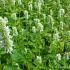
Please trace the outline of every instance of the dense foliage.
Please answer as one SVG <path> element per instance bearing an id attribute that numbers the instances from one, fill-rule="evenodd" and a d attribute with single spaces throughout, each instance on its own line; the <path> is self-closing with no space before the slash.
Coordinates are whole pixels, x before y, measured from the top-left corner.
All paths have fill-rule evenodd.
<path id="1" fill-rule="evenodd" d="M 70 0 L 0 0 L 0 70 L 70 70 Z"/>

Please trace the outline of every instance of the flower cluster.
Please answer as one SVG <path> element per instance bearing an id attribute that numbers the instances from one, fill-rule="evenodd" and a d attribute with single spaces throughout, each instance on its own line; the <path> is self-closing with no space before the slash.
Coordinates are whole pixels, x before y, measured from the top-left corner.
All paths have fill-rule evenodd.
<path id="1" fill-rule="evenodd" d="M 38 18 L 36 18 L 34 20 L 36 27 L 34 26 L 34 27 L 32 27 L 32 30 L 33 32 L 39 31 L 42 32 L 44 30 L 44 27 Z M 37 29 L 36 28 L 37 27 Z"/>
<path id="2" fill-rule="evenodd" d="M 36 2 L 34 2 L 34 5 L 36 9 L 37 9 L 40 14 L 42 7 L 42 6 L 44 3 L 44 1 L 42 0 L 36 0 Z"/>
<path id="3" fill-rule="evenodd" d="M 55 31 L 55 33 L 53 35 L 53 39 L 57 41 L 61 40 L 60 39 L 59 32 L 56 28 Z"/>
<path id="4" fill-rule="evenodd" d="M 24 14 L 26 20 L 27 19 L 29 18 L 28 11 L 26 10 L 24 10 Z"/>
<path id="5" fill-rule="evenodd" d="M 33 0 L 29 1 L 28 6 L 28 8 L 31 12 L 33 8 L 32 1 Z"/>
<path id="6" fill-rule="evenodd" d="M 8 20 L 5 16 L 4 18 L 0 17 L 0 24 L 2 29 L 4 40 L 5 46 L 4 44 L 5 47 L 5 51 L 6 49 L 7 53 L 11 53 L 12 49 L 13 51 L 12 45 L 13 47 L 13 41 L 11 40 L 12 36 L 10 34 L 10 30 L 8 26 L 5 25 L 8 23 Z"/>

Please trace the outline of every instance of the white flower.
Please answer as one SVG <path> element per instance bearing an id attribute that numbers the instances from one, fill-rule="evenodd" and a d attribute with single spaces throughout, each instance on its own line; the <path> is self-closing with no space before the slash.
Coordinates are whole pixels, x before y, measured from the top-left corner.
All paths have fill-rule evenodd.
<path id="1" fill-rule="evenodd" d="M 42 59 L 41 56 L 37 56 L 37 61 L 40 63 L 42 63 Z"/>
<path id="2" fill-rule="evenodd" d="M 44 5 L 44 0 L 36 0 L 37 3 L 42 3 L 40 4 Z"/>
<path id="3" fill-rule="evenodd" d="M 52 16 L 50 15 L 48 15 L 49 23 L 50 23 L 54 24 L 54 20 Z"/>
<path id="4" fill-rule="evenodd" d="M 18 20 L 17 19 L 16 13 L 12 13 L 11 16 L 14 20 Z"/>
<path id="5" fill-rule="evenodd" d="M 4 45 L 3 41 L 0 41 L 0 48 L 4 47 Z"/>
<path id="6" fill-rule="evenodd" d="M 27 20 L 29 18 L 28 11 L 26 10 L 24 10 L 24 15 Z"/>
<path id="7" fill-rule="evenodd" d="M 60 33 L 57 33 L 53 34 L 54 41 L 55 40 L 59 41 L 59 37 L 60 39 L 59 34 Z"/>
<path id="8" fill-rule="evenodd" d="M 66 53 L 66 58 L 69 59 L 69 53 Z"/>
<path id="9" fill-rule="evenodd" d="M 70 56 L 68 52 L 65 52 L 64 57 L 66 59 L 70 59 L 69 56 Z"/>
<path id="10" fill-rule="evenodd" d="M 2 29 L 4 33 L 4 36 L 6 41 L 5 45 L 6 44 L 8 48 L 6 49 L 9 50 L 7 49 L 11 47 L 11 49 L 13 45 L 13 41 L 10 39 L 12 38 L 10 34 L 10 31 L 8 26 L 7 26 L 5 27 L 3 28 L 5 29 Z"/>
<path id="11" fill-rule="evenodd" d="M 59 53 L 57 55 L 56 53 L 56 58 L 59 62 L 61 59 L 61 54 Z"/>
<path id="12" fill-rule="evenodd" d="M 35 7 L 38 11 L 40 14 L 42 7 L 43 4 L 44 6 L 44 1 L 42 0 L 36 0 L 36 2 L 34 2 L 34 5 Z"/>
<path id="13" fill-rule="evenodd" d="M 54 21 L 53 17 L 50 15 L 48 15 L 48 22 L 50 26 L 51 24 L 51 26 L 53 30 Z"/>
<path id="14" fill-rule="evenodd" d="M 52 17 L 53 13 L 52 8 L 50 11 L 50 14 Z"/>
<path id="15" fill-rule="evenodd" d="M 22 0 L 18 0 L 18 4 L 21 5 L 22 5 Z"/>
<path id="16" fill-rule="evenodd" d="M 33 0 L 29 1 L 28 6 L 28 8 L 31 12 L 33 7 L 32 5 L 32 1 Z"/>
<path id="17" fill-rule="evenodd" d="M 34 2 L 34 7 L 37 8 L 37 4 L 38 3 Z"/>
<path id="18" fill-rule="evenodd" d="M 57 41 L 59 41 L 60 38 L 59 33 L 57 30 L 58 29 L 55 29 L 55 33 L 53 35 L 53 39 Z"/>
<path id="19" fill-rule="evenodd" d="M 34 25 L 32 28 L 32 32 L 36 33 L 36 27 Z"/>
<path id="20" fill-rule="evenodd" d="M 43 31 L 44 27 L 41 23 L 38 23 L 38 28 L 40 31 L 41 33 Z"/>
<path id="21" fill-rule="evenodd" d="M 65 11 L 62 7 L 59 11 L 59 12 L 58 16 L 61 17 L 65 14 Z"/>
<path id="22" fill-rule="evenodd" d="M 42 6 L 41 2 L 38 2 L 38 7 L 37 8 L 40 14 L 40 12 L 42 7 L 40 6 Z"/>
<path id="23" fill-rule="evenodd" d="M 13 29 L 13 36 L 17 36 L 18 34 L 17 28 L 15 27 L 11 28 Z"/>
<path id="24" fill-rule="evenodd" d="M 44 27 L 40 22 L 41 21 L 37 18 L 35 18 L 34 20 L 35 22 L 36 27 L 37 25 L 37 30 L 41 32 L 43 31 Z"/>
<path id="25" fill-rule="evenodd" d="M 63 31 L 64 22 L 62 21 L 60 21 L 60 27 Z"/>
<path id="26" fill-rule="evenodd" d="M 10 55 L 13 50 L 12 46 L 11 48 L 10 46 L 7 50 L 7 53 L 10 53 Z"/>
<path id="27" fill-rule="evenodd" d="M 6 17 L 4 17 L 4 23 L 8 23 L 8 18 Z"/>
<path id="28" fill-rule="evenodd" d="M 13 48 L 12 49 L 13 43 L 14 42 L 10 39 L 12 38 L 10 34 L 10 30 L 8 26 L 5 25 L 8 23 L 8 20 L 5 16 L 4 18 L 0 17 L 1 27 L 1 28 L 3 32 L 4 38 L 5 38 L 4 41 L 6 48 L 5 46 L 6 51 L 10 53 L 11 52 Z"/>
<path id="29" fill-rule="evenodd" d="M 4 21 L 3 20 L 3 19 L 0 15 L 0 22 Z"/>
<path id="30" fill-rule="evenodd" d="M 3 39 L 2 34 L 0 31 L 0 48 L 4 47 Z"/>
<path id="31" fill-rule="evenodd" d="M 7 17 L 2 18 L 1 16 L 0 18 L 0 22 L 4 25 L 5 25 L 9 22 L 8 21 Z"/>
<path id="32" fill-rule="evenodd" d="M 41 21 L 37 18 L 35 18 L 34 21 L 36 24 L 40 22 Z"/>

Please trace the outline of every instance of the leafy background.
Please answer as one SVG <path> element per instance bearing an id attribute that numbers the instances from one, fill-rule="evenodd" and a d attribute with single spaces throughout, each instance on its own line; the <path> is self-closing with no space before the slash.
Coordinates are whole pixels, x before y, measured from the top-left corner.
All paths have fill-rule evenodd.
<path id="1" fill-rule="evenodd" d="M 13 40 L 14 45 L 13 49 L 12 54 L 6 53 L 4 53 L 4 49 L 5 48 L 0 48 L 0 70 L 70 70 L 70 34 L 68 35 L 67 31 L 70 31 L 70 0 L 60 0 L 60 5 L 61 3 L 62 8 L 66 11 L 65 12 L 64 16 L 60 18 L 58 15 L 58 11 L 60 10 L 59 4 L 58 2 L 59 0 L 44 0 L 44 4 L 41 9 L 41 13 L 40 14 L 36 8 L 35 10 L 34 3 L 37 0 L 31 0 L 33 1 L 32 5 L 33 3 L 33 9 L 31 12 L 28 8 L 28 4 L 29 0 L 22 0 L 22 3 L 24 4 L 20 5 L 18 4 L 18 0 L 16 0 L 16 4 L 14 5 L 13 6 L 12 0 L 4 0 L 5 2 L 5 4 L 4 5 L 3 0 L 1 0 L 0 1 L 0 16 L 5 17 L 9 18 L 8 19 L 8 24 L 7 24 L 9 27 L 11 31 L 11 35 L 13 36 L 12 40 Z M 36 33 L 32 32 L 32 26 L 36 25 L 35 24 L 34 19 L 36 18 L 40 19 L 41 23 L 43 24 L 44 28 L 43 32 L 41 32 L 37 31 Z M 60 34 L 60 39 L 61 40 L 57 41 L 53 39 L 53 35 L 55 32 L 55 28 L 57 28 Z M 51 25 L 53 23 L 51 22 L 50 24 L 48 23 L 49 21 L 48 15 L 51 15 L 50 10 L 54 11 L 53 12 L 53 16 L 52 14 L 54 21 L 54 22 L 53 30 Z M 18 32 L 18 35 L 16 36 L 13 35 L 13 31 L 12 27 L 16 27 Z M 24 12 L 24 10 L 28 10 L 29 18 L 27 19 L 25 19 Z M 62 56 L 60 61 L 59 62 L 56 58 L 56 54 L 57 54 L 60 53 L 61 55 Z M 15 12 L 16 13 L 17 19 L 18 20 L 14 20 L 14 16 L 12 19 L 11 14 Z M 63 29 L 64 30 L 61 30 L 60 21 L 63 21 L 65 23 Z M 40 60 L 35 59 L 38 57 L 36 56 L 41 56 L 42 60 L 41 64 L 39 61 Z M 69 53 L 69 59 L 64 58 L 64 56 L 67 54 L 65 53 Z M 46 18 L 45 20 L 43 14 L 46 14 Z M 0 33 L 2 33 L 1 29 L 0 28 Z M 1 44 L 0 46 L 1 47 Z"/>

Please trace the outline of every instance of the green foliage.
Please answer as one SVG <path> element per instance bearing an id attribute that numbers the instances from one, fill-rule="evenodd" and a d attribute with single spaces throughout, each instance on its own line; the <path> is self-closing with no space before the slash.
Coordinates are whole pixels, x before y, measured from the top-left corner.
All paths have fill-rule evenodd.
<path id="1" fill-rule="evenodd" d="M 70 70 L 70 0 L 41 0 L 40 2 L 38 2 L 40 0 L 14 0 L 15 1 L 17 2 L 13 3 L 13 0 L 4 0 L 0 0 L 0 17 L 5 18 L 3 17 L 7 17 L 8 19 L 8 24 L 7 22 L 6 26 L 9 26 L 10 31 L 10 35 L 12 36 L 13 45 L 14 43 L 13 49 L 11 53 L 7 53 L 5 48 L 6 48 L 4 36 L 1 24 L 2 24 L 1 19 L 0 20 L 0 70 Z M 29 10 L 29 5 L 27 4 L 31 1 L 32 1 L 32 10 Z M 41 1 L 45 1 L 44 2 L 44 3 L 42 2 L 41 7 L 41 8 L 39 7 Z M 40 3 L 39 4 L 36 8 L 35 3 L 37 1 L 37 4 Z M 34 26 L 34 28 L 32 31 L 32 27 Z M 1 46 L 4 45 L 4 47 Z M 15 30 L 14 28 L 15 26 Z M 18 2 L 19 1 L 21 2 Z M 24 12 L 25 11 L 27 12 Z M 38 20 L 35 20 L 36 19 Z"/>

